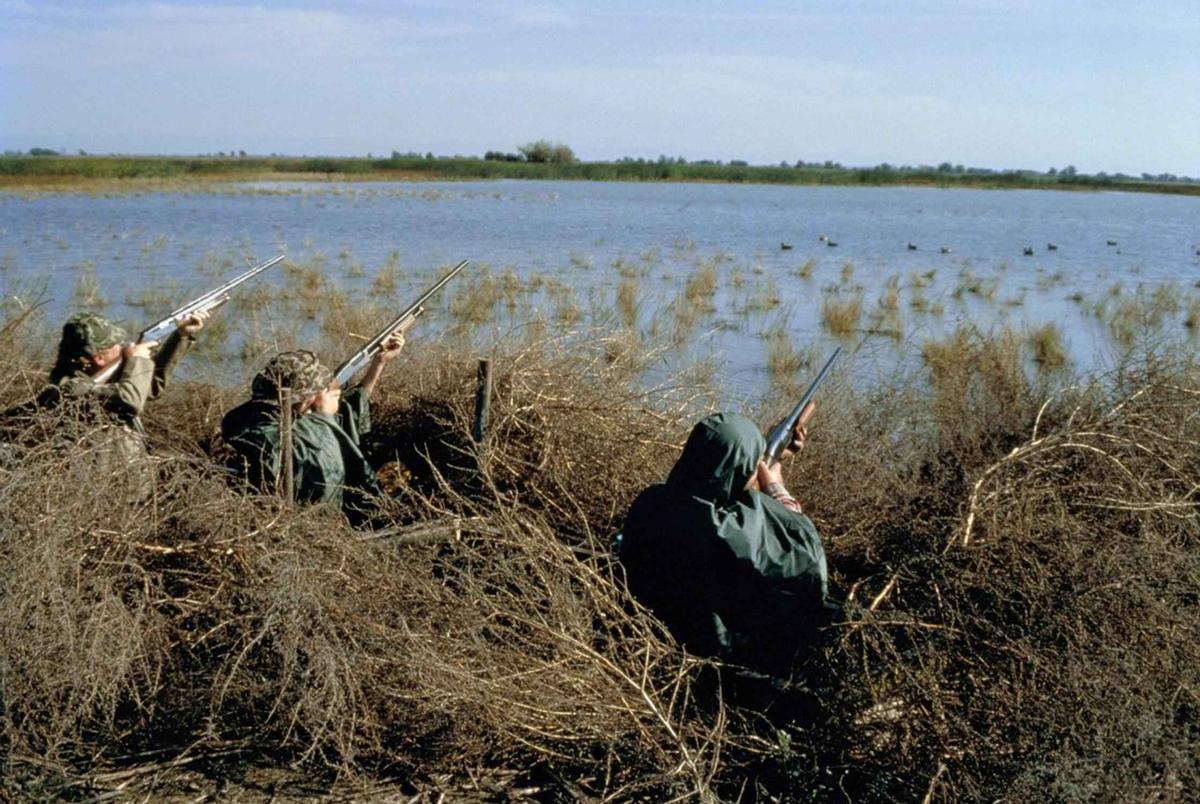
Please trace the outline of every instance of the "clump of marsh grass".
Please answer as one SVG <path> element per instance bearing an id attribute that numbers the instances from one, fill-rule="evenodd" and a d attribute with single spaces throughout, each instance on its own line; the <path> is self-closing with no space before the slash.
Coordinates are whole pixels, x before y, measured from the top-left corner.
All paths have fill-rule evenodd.
<path id="1" fill-rule="evenodd" d="M 795 270 L 795 275 L 802 279 L 811 279 L 816 265 L 816 260 L 810 257 Z"/>
<path id="2" fill-rule="evenodd" d="M 940 423 L 943 438 L 952 439 L 967 436 L 980 423 L 960 418 L 966 416 L 1001 416 L 996 429 L 1019 430 L 1017 410 L 1026 410 L 1035 391 L 1029 384 L 1024 373 L 1020 337 L 1010 330 L 994 337 L 985 337 L 973 326 L 961 326 L 944 338 L 927 340 L 921 347 L 922 361 L 928 371 L 935 417 Z M 980 407 L 977 415 L 963 408 L 973 398 L 978 398 Z M 998 403 L 1006 399 L 1015 409 L 1006 413 Z"/>
<path id="3" fill-rule="evenodd" d="M 1187 329 L 1193 333 L 1200 330 L 1200 298 L 1193 296 L 1188 303 L 1184 323 Z"/>
<path id="4" fill-rule="evenodd" d="M 197 265 L 197 272 L 204 276 L 214 278 L 225 276 L 231 272 L 238 264 L 234 256 L 227 252 L 216 252 L 210 251 L 203 254 Z"/>
<path id="5" fill-rule="evenodd" d="M 94 263 L 90 261 L 83 263 L 76 275 L 71 296 L 71 303 L 73 307 L 101 310 L 107 307 L 108 302 L 103 293 Z"/>
<path id="6" fill-rule="evenodd" d="M 1064 283 L 1066 276 L 1062 271 L 1057 271 L 1051 274 L 1039 273 L 1036 283 L 1037 290 L 1045 291 Z"/>
<path id="7" fill-rule="evenodd" d="M 377 271 L 372 281 L 370 292 L 373 296 L 382 297 L 392 297 L 396 295 L 399 285 L 399 255 L 397 251 L 392 251 L 385 262 Z"/>
<path id="8" fill-rule="evenodd" d="M 884 290 L 879 299 L 878 306 L 880 310 L 890 314 L 899 312 L 899 299 L 900 295 L 899 288 L 899 275 L 892 275 L 886 280 Z"/>
<path id="9" fill-rule="evenodd" d="M 1181 292 L 1177 286 L 1172 283 L 1164 283 L 1157 286 L 1151 295 L 1149 304 L 1155 323 L 1161 322 L 1163 318 L 1176 315 L 1180 309 Z"/>
<path id="10" fill-rule="evenodd" d="M 999 281 L 994 278 L 986 279 L 978 276 L 968 270 L 964 274 L 960 283 L 951 294 L 956 299 L 960 299 L 965 292 L 988 301 L 992 300 L 999 286 Z"/>
<path id="11" fill-rule="evenodd" d="M 687 305 L 698 310 L 711 310 L 713 305 L 712 300 L 716 293 L 718 285 L 718 276 L 717 265 L 714 260 L 702 260 L 695 271 L 687 278 L 684 288 L 683 299 Z"/>
<path id="12" fill-rule="evenodd" d="M 672 339 L 678 345 L 687 339 L 702 317 L 709 316 L 716 311 L 714 301 L 718 285 L 718 272 L 717 265 L 722 258 L 718 257 L 700 259 L 697 267 L 687 279 L 681 293 L 671 302 L 670 307 L 672 311 Z"/>
<path id="13" fill-rule="evenodd" d="M 786 318 L 770 326 L 762 335 L 767 359 L 767 374 L 770 385 L 791 390 L 795 386 L 795 379 L 798 372 L 803 369 L 811 368 L 813 363 L 812 351 L 797 348 L 788 330 Z"/>
<path id="14" fill-rule="evenodd" d="M 470 283 L 456 288 L 453 295 L 449 297 L 449 314 L 456 328 L 463 332 L 493 319 L 496 307 L 505 299 L 505 289 L 487 266 L 481 266 L 475 270 Z"/>
<path id="15" fill-rule="evenodd" d="M 642 267 L 622 256 L 618 256 L 613 262 L 613 266 L 617 271 L 619 275 L 622 279 L 633 279 L 645 275 L 645 268 Z"/>
<path id="16" fill-rule="evenodd" d="M 913 271 L 910 276 L 910 284 L 914 289 L 918 289 L 928 287 L 933 281 L 936 274 L 936 269 L 931 269 L 924 272 Z"/>
<path id="17" fill-rule="evenodd" d="M 507 308 L 511 314 L 517 309 L 519 296 L 525 289 L 524 285 L 512 266 L 507 266 L 499 280 L 500 290 Z"/>
<path id="18" fill-rule="evenodd" d="M 778 307 L 781 303 L 781 298 L 777 282 L 773 278 L 769 278 L 766 282 L 761 284 L 756 281 L 754 291 L 746 302 L 745 310 L 749 313 L 766 313 Z"/>
<path id="19" fill-rule="evenodd" d="M 565 294 L 558 298 L 555 311 L 555 318 L 562 325 L 569 327 L 576 325 L 583 320 L 584 316 L 583 308 L 579 305 L 572 294 Z"/>
<path id="20" fill-rule="evenodd" d="M 832 335 L 841 336 L 850 334 L 858 327 L 862 312 L 862 295 L 856 294 L 848 299 L 830 297 L 825 299 L 822 306 L 822 324 Z"/>
<path id="21" fill-rule="evenodd" d="M 629 329 L 636 328 L 640 315 L 642 305 L 637 281 L 633 279 L 622 279 L 617 288 L 615 298 L 616 308 L 623 326 Z"/>
<path id="22" fill-rule="evenodd" d="M 1059 369 L 1067 365 L 1067 355 L 1059 329 L 1055 324 L 1049 323 L 1032 330 L 1029 335 L 1029 342 L 1032 352 L 1033 360 L 1041 367 L 1047 369 Z"/>
<path id="23" fill-rule="evenodd" d="M 1171 285 L 1160 285 L 1152 292 L 1140 285 L 1133 294 L 1110 294 L 1110 298 L 1099 302 L 1095 306 L 1095 314 L 1107 323 L 1110 334 L 1118 344 L 1127 347 L 1161 329 L 1168 317 L 1176 316 L 1180 309 L 1179 290 Z"/>

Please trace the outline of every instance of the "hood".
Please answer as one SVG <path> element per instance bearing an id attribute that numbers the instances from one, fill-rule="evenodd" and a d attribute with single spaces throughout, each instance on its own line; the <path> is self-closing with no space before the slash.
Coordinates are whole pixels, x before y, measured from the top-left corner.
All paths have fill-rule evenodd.
<path id="1" fill-rule="evenodd" d="M 765 440 L 755 423 L 746 417 L 735 413 L 718 413 L 706 417 L 695 425 L 679 458 L 667 480 L 667 484 L 673 491 L 710 501 L 719 507 L 727 504 L 743 493 L 744 487 L 755 471 L 758 461 L 765 453 Z"/>

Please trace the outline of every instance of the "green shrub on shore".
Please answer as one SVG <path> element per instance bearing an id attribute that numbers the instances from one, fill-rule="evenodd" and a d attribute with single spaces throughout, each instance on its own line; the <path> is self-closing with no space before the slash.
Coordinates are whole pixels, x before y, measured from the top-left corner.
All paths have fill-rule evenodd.
<path id="1" fill-rule="evenodd" d="M 446 157 L 394 154 L 391 158 L 319 156 L 122 156 L 0 155 L 0 175 L 10 184 L 51 182 L 143 179 L 156 180 L 242 180 L 292 178 L 394 179 L 398 177 L 438 179 L 551 179 L 617 181 L 686 181 L 771 184 L 878 186 L 907 185 L 949 187 L 1085 190 L 1102 189 L 1200 195 L 1200 184 L 1185 180 L 1175 181 L 1059 174 L 1053 176 L 1017 171 L 851 168 L 838 165 L 756 166 L 734 161 L 723 163 L 662 160 L 577 161 L 568 147 L 534 144 L 539 158 L 535 162 L 462 156 Z"/>

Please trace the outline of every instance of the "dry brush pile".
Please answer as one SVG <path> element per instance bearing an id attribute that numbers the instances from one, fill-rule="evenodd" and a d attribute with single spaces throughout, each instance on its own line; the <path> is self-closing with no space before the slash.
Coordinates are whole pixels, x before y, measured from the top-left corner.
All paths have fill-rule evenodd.
<path id="1" fill-rule="evenodd" d="M 710 790 L 725 738 L 720 725 L 692 717 L 689 683 L 698 663 L 669 649 L 654 625 L 627 606 L 607 560 L 585 559 L 549 523 L 564 512 L 480 482 L 463 494 L 411 455 L 415 479 L 384 512 L 394 526 L 374 534 L 355 533 L 336 514 L 236 493 L 217 465 L 178 447 L 208 444 L 222 406 L 237 394 L 179 386 L 148 417 L 158 481 L 152 500 L 130 504 L 112 476 L 98 476 L 92 427 L 67 415 L 47 414 L 9 424 L 10 451 L 0 486 L 0 683 L 7 768 L 58 768 L 63 778 L 155 750 L 195 755 L 233 750 L 259 752 L 350 775 L 413 778 L 506 766 L 566 789 L 624 798 L 641 790 L 695 793 Z M 433 443 L 441 414 L 456 416 L 456 405 L 434 405 L 425 396 L 461 383 L 462 377 L 432 359 L 424 376 L 408 375 L 411 401 L 397 414 L 380 405 L 380 431 L 417 428 L 412 440 Z M 507 378 L 498 383 L 497 432 L 510 420 Z M 636 399 L 610 400 L 610 412 L 636 417 Z M 446 419 L 442 449 L 465 443 Z M 675 425 L 654 415 L 657 438 Z M 516 457 L 496 448 L 496 464 Z"/>
<path id="2" fill-rule="evenodd" d="M 9 433 L 17 449 L 0 471 L 0 696 L 6 777 L 26 795 L 105 787 L 102 771 L 152 759 L 237 752 L 345 778 L 432 779 L 502 769 L 543 798 L 830 800 L 1171 797 L 1200 784 L 1200 565 L 1195 497 L 1200 478 L 1200 379 L 1195 365 L 1138 360 L 1137 369 L 1054 394 L 1027 380 L 1015 342 L 959 337 L 926 354 L 931 373 L 868 391 L 831 388 L 818 430 L 790 480 L 825 535 L 837 594 L 858 600 L 865 611 L 833 629 L 825 646 L 777 691 L 781 705 L 761 716 L 736 698 L 722 702 L 708 665 L 678 652 L 654 622 L 625 598 L 609 542 L 634 494 L 665 475 L 694 416 L 713 403 L 698 387 L 680 380 L 651 389 L 638 382 L 644 363 L 628 341 L 529 343 L 494 356 L 495 386 L 489 436 L 478 446 L 470 437 L 476 370 L 446 350 L 405 359 L 378 397 L 375 438 L 409 470 L 372 534 L 351 532 L 336 515 L 236 493 L 209 454 L 219 413 L 239 399 L 235 390 L 177 386 L 148 415 L 158 482 L 152 501 L 124 505 L 100 477 L 71 421 L 55 422 L 56 437 Z M 32 383 L 6 390 L 13 403 Z M 787 708 L 789 696 L 817 705 Z"/>
<path id="3" fill-rule="evenodd" d="M 1193 360 L 1144 355 L 1108 376 L 1052 393 L 1027 381 L 1014 340 L 958 336 L 925 357 L 934 379 L 931 393 L 902 382 L 850 407 L 821 449 L 842 457 L 841 466 L 817 457 L 814 509 L 828 512 L 824 529 L 841 584 L 867 609 L 859 621 L 841 627 L 827 652 L 829 705 L 824 720 L 807 732 L 815 743 L 834 746 L 819 757 L 853 798 L 915 800 L 1181 800 L 1200 787 L 1200 441 L 1200 374 Z"/>

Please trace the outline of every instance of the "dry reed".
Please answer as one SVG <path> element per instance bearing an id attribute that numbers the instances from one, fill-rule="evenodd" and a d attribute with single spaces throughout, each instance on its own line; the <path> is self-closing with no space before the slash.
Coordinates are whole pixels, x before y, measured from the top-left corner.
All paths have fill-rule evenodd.
<path id="1" fill-rule="evenodd" d="M 215 756 L 293 767 L 327 791 L 331 779 L 398 779 L 406 796 L 467 800 L 483 779 L 501 780 L 491 798 L 627 800 L 778 800 L 1181 799 L 1200 785 L 1200 543 L 1195 496 L 1200 485 L 1200 370 L 1190 357 L 1168 365 L 1153 356 L 1077 386 L 1054 390 L 1022 369 L 1021 338 L 964 331 L 923 348 L 924 370 L 857 390 L 842 377 L 826 386 L 809 448 L 788 469 L 788 481 L 824 534 L 836 597 L 858 601 L 864 611 L 832 629 L 828 642 L 759 708 L 716 686 L 738 676 L 680 653 L 653 620 L 624 596 L 610 541 L 635 493 L 666 475 L 691 422 L 713 402 L 694 378 L 646 385 L 647 347 L 629 334 L 529 340 L 495 353 L 493 424 L 482 444 L 470 438 L 475 368 L 448 349 L 430 347 L 385 377 L 375 406 L 377 457 L 404 460 L 410 476 L 381 510 L 376 532 L 351 532 L 337 514 L 237 493 L 213 462 L 215 422 L 239 395 L 200 385 L 177 385 L 147 414 L 158 490 L 143 504 L 113 504 L 113 477 L 97 476 L 76 421 L 10 417 L 0 483 L 0 723 L 6 796 L 148 795 L 136 768 L 163 758 L 223 772 Z M 36 391 L 39 375 L 23 365 L 6 365 L 0 399 L 11 404 Z M 0 328 L 0 346 L 9 346 L 37 316 Z"/>

